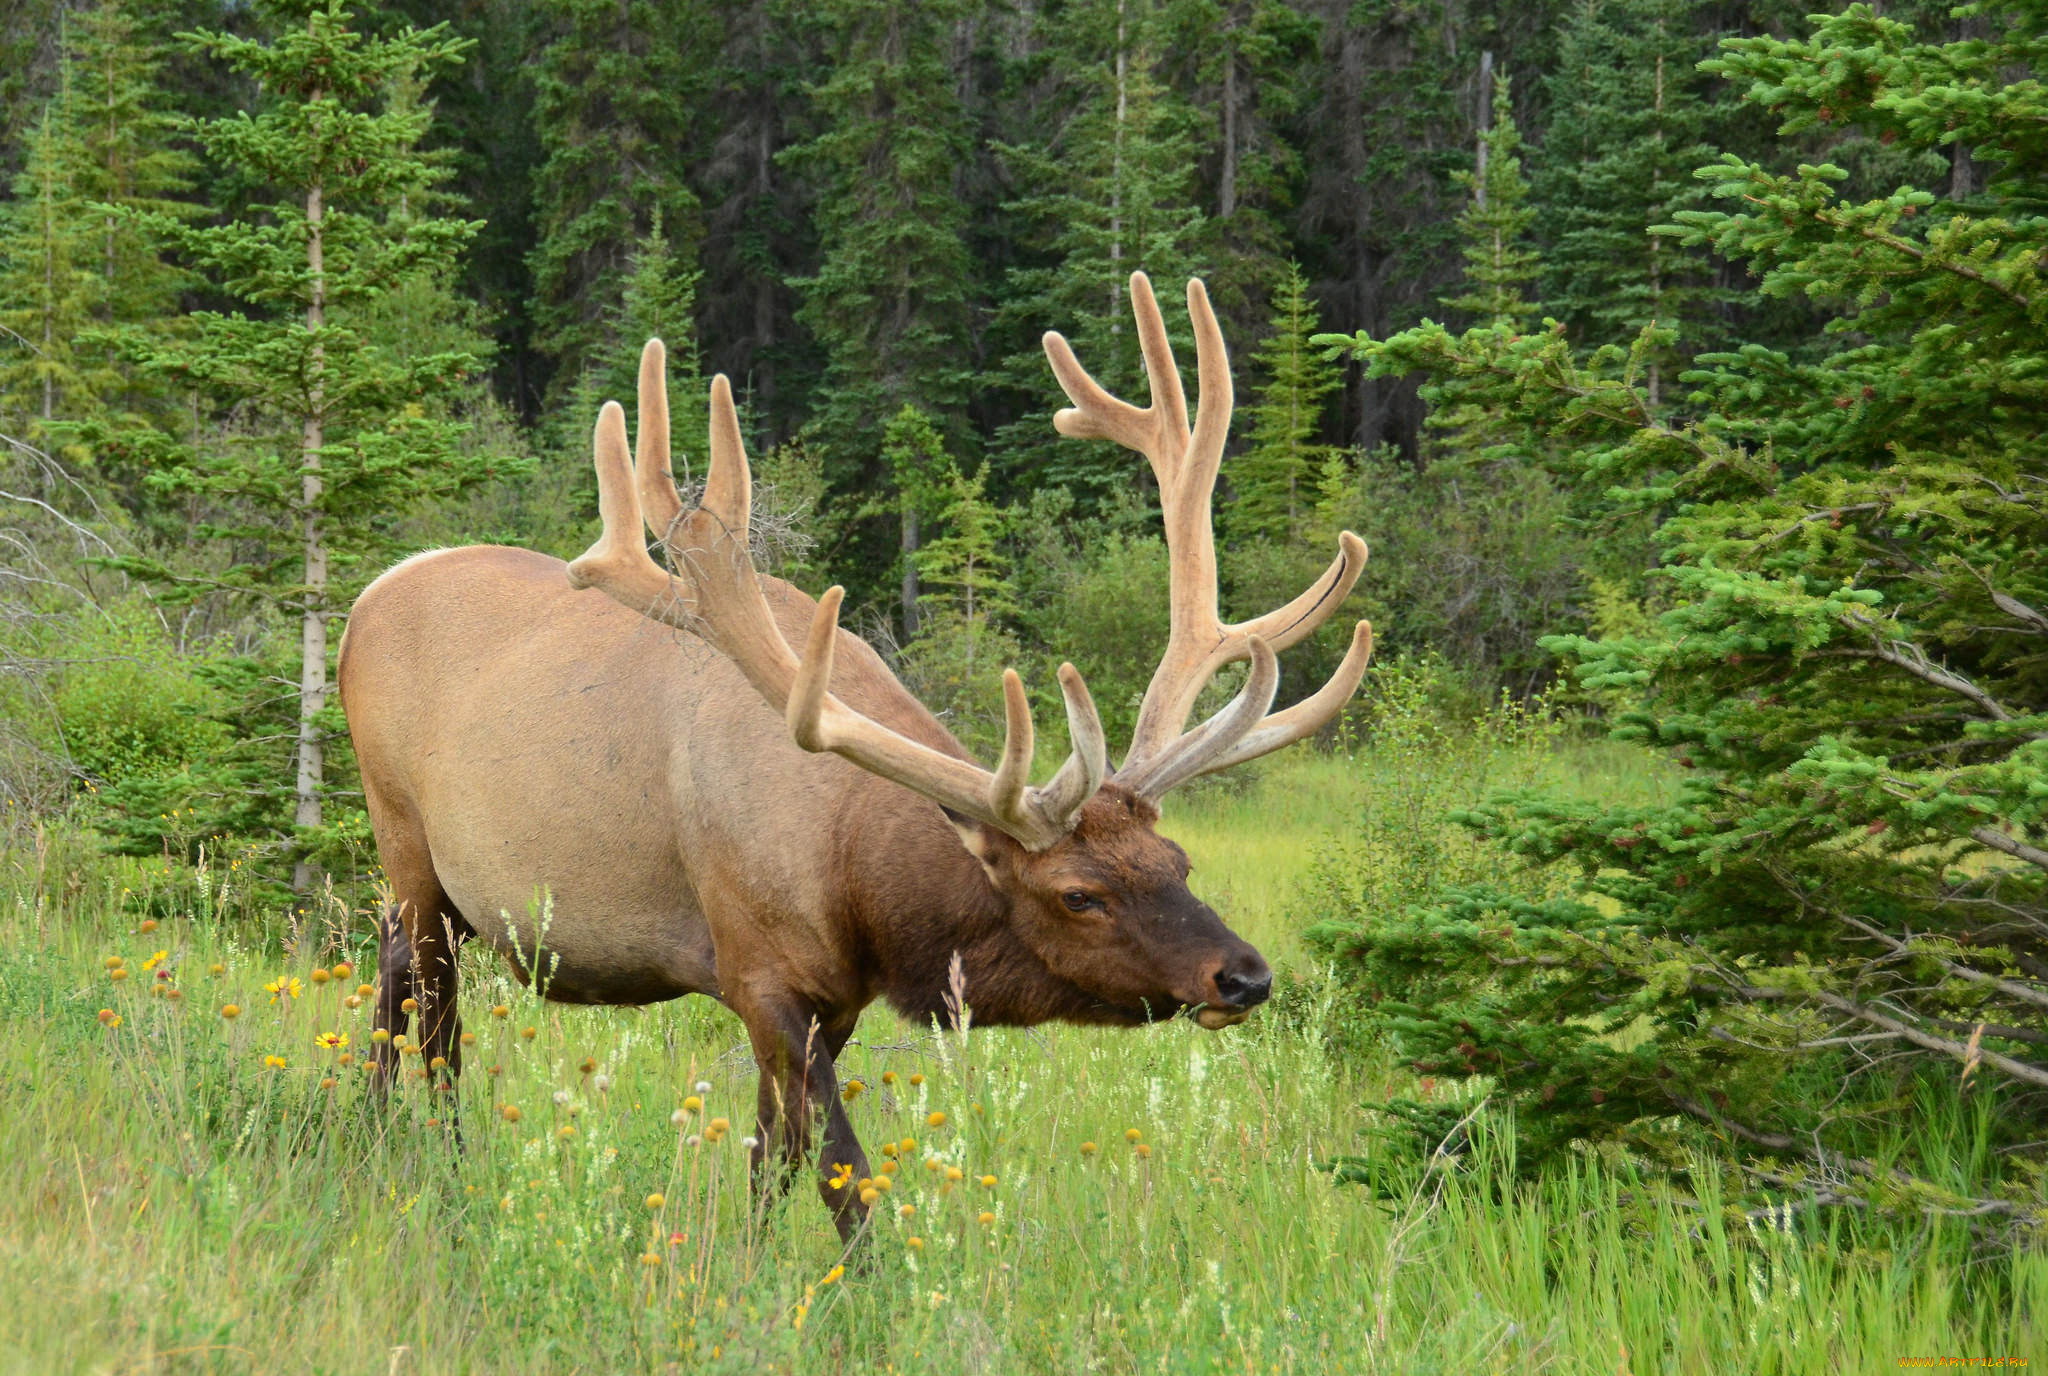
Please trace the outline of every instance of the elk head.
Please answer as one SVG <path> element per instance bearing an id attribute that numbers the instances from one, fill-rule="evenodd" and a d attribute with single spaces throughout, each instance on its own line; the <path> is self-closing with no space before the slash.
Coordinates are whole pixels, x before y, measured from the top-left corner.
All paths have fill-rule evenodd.
<path id="1" fill-rule="evenodd" d="M 1111 397 L 1084 371 L 1059 333 L 1043 341 L 1056 378 L 1074 405 L 1054 417 L 1065 436 L 1111 439 L 1146 456 L 1159 485 L 1171 565 L 1168 647 L 1145 692 L 1129 751 L 1111 777 L 1103 726 L 1080 673 L 1069 663 L 1058 670 L 1072 747 L 1066 761 L 1042 787 L 1029 784 L 1036 734 L 1025 690 L 1014 669 L 1003 674 L 1006 743 L 993 771 L 910 738 L 848 707 L 829 692 L 843 589 L 834 586 L 819 599 L 799 655 L 780 631 L 749 557 L 751 475 L 726 377 L 711 382 L 709 465 L 702 503 L 686 512 L 672 478 L 664 352 L 659 340 L 647 344 L 640 369 L 638 454 L 629 459 L 622 408 L 606 402 L 593 442 L 604 534 L 568 571 L 576 587 L 597 587 L 627 607 L 703 638 L 731 660 L 808 751 L 831 751 L 938 804 L 982 869 L 1016 933 L 1053 972 L 1089 996 L 1089 1021 L 1141 1021 L 1190 1007 L 1206 1028 L 1240 1022 L 1271 990 L 1267 963 L 1188 890 L 1186 853 L 1156 832 L 1159 797 L 1180 783 L 1258 757 L 1315 733 L 1355 692 L 1371 653 L 1371 627 L 1361 620 L 1338 672 L 1314 695 L 1275 713 L 1279 653 L 1314 632 L 1347 596 L 1367 557 L 1363 540 L 1345 531 L 1330 569 L 1305 593 L 1273 613 L 1235 624 L 1220 621 L 1211 503 L 1233 403 L 1227 356 L 1202 283 L 1189 282 L 1188 301 L 1197 343 L 1200 406 L 1193 426 L 1156 300 L 1143 273 L 1131 277 L 1133 306 L 1153 397 L 1143 410 Z M 1236 698 L 1193 729 L 1183 729 L 1202 689 L 1220 667 L 1249 659 L 1251 671 Z M 675 573 L 665 572 L 648 554 L 642 521 L 661 544 Z"/>

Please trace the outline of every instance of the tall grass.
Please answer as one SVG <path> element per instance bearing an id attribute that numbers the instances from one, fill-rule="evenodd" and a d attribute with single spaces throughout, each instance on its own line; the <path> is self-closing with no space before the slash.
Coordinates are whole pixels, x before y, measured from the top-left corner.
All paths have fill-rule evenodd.
<path id="1" fill-rule="evenodd" d="M 1683 1201 L 1596 1160 L 1532 1184 L 1514 1184 L 1510 1146 L 1482 1119 L 1466 1156 L 1368 1188 L 1333 1183 L 1324 1161 L 1372 1151 L 1361 1107 L 1387 1094 L 1393 1071 L 1329 1053 L 1332 1009 L 1292 931 L 1293 882 L 1319 846 L 1348 831 L 1411 763 L 1360 750 L 1352 762 L 1305 758 L 1272 767 L 1247 793 L 1196 793 L 1166 823 L 1195 856 L 1197 885 L 1293 976 L 1288 996 L 1243 1027 L 1206 1035 L 1181 1022 L 1128 1033 L 1057 1027 L 940 1035 L 873 1010 L 843 1060 L 856 1126 L 890 1180 L 861 1256 L 846 1258 L 809 1182 L 763 1205 L 745 1180 L 755 1076 L 738 1020 L 701 998 L 636 1011 L 541 1005 L 480 954 L 465 958 L 464 1011 L 477 1040 L 453 1101 L 409 1076 L 379 1105 L 359 1067 L 373 1028 L 346 1000 L 372 962 L 361 940 L 315 922 L 290 953 L 232 939 L 230 876 L 104 859 L 60 837 L 41 853 L 9 853 L 0 881 L 0 1143 L 0 1369 L 31 1372 L 910 1371 L 959 1372 L 1827 1372 L 1894 1369 L 1902 1358 L 2042 1356 L 2048 1261 L 2034 1252 L 1987 1259 L 1946 1243 L 1849 1250 L 1818 1216 L 1744 1218 L 1702 1192 Z M 1592 787 L 1656 786 L 1630 759 L 1553 742 L 1545 769 Z"/>

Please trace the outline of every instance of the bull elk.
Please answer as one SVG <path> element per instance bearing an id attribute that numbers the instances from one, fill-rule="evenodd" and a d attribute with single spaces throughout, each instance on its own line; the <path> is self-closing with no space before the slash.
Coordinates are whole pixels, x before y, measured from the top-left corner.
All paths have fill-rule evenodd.
<path id="1" fill-rule="evenodd" d="M 750 556 L 750 471 L 726 378 L 711 383 L 708 479 L 700 505 L 686 512 L 672 477 L 664 352 L 650 341 L 640 363 L 638 451 L 630 458 L 622 408 L 606 402 L 594 430 L 603 536 L 570 565 L 517 548 L 478 546 L 419 554 L 383 574 L 356 601 L 340 655 L 339 684 L 392 901 L 383 922 L 376 1025 L 401 1034 L 416 999 L 424 1065 L 445 1057 L 448 1087 L 462 1060 L 454 956 L 465 938 L 481 936 L 549 999 L 635 1005 L 701 992 L 743 1019 L 760 1068 L 756 1172 L 771 1151 L 790 1169 L 809 1156 L 814 1117 L 823 1119 L 824 1162 L 869 1171 L 838 1094 L 834 1065 L 862 1010 L 879 996 L 909 1019 L 945 1018 L 949 971 L 957 958 L 977 1022 L 1135 1024 L 1185 1011 L 1211 1030 L 1242 1021 L 1272 987 L 1268 964 L 1189 891 L 1186 853 L 1155 832 L 1161 796 L 1181 782 L 1261 756 L 1318 731 L 1356 691 L 1372 647 L 1363 621 L 1333 679 L 1308 699 L 1274 713 L 1278 653 L 1311 634 L 1347 596 L 1367 554 L 1349 531 L 1325 576 L 1287 607 L 1238 624 L 1219 619 L 1211 502 L 1233 401 L 1227 354 L 1202 284 L 1188 284 L 1201 390 L 1193 426 L 1152 288 L 1141 273 L 1130 283 L 1152 402 L 1143 410 L 1107 395 L 1054 332 L 1043 343 L 1071 406 L 1054 418 L 1065 436 L 1110 439 L 1144 455 L 1158 481 L 1170 558 L 1170 633 L 1120 769 L 1109 774 L 1103 727 L 1079 672 L 1059 669 L 1072 751 L 1047 783 L 1031 786 L 1035 730 L 1022 682 L 1004 673 L 1007 740 L 994 770 L 980 767 L 865 643 L 839 628 L 840 587 L 816 599 L 755 571 Z M 1224 664 L 1251 661 L 1235 699 L 1191 730 L 1183 730 L 1204 684 Z M 861 1221 L 853 1191 L 824 1188 L 819 1189 L 844 1234 Z M 553 897 L 551 926 L 515 920 L 543 888 Z M 380 1083 L 394 1064 L 388 1044 L 377 1049 Z M 643 521 L 673 572 L 650 557 Z"/>

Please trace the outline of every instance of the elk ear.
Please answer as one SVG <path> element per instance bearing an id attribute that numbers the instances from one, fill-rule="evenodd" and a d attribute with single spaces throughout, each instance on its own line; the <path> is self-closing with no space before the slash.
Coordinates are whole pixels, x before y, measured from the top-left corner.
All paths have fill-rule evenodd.
<path id="1" fill-rule="evenodd" d="M 1017 847 L 1017 843 L 999 831 L 975 819 L 966 817 L 947 809 L 943 809 L 964 848 L 980 862 L 991 883 L 999 885 L 1002 881 L 1002 867 L 1008 851 Z"/>

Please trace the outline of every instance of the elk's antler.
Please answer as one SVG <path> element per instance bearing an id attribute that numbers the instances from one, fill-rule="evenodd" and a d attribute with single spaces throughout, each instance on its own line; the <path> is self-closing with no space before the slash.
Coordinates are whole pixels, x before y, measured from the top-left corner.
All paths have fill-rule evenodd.
<path id="1" fill-rule="evenodd" d="M 598 588 L 631 609 L 702 637 L 730 659 L 768 703 L 783 713 L 792 737 L 806 751 L 833 751 L 872 773 L 896 781 L 954 812 L 999 828 L 1033 851 L 1047 848 L 1070 830 L 1082 805 L 1097 792 L 1106 773 L 1106 741 L 1096 709 L 1079 672 L 1067 663 L 1058 671 L 1074 749 L 1067 761 L 1043 789 L 1027 783 L 1034 754 L 1034 725 L 1021 679 L 1010 669 L 1003 677 L 1007 735 L 1000 763 L 994 772 L 918 743 L 848 707 L 829 692 L 842 588 L 834 586 L 817 603 L 800 658 L 783 637 L 749 555 L 751 476 L 728 381 L 722 374 L 711 382 L 710 461 L 702 503 L 686 514 L 671 473 L 664 348 L 658 339 L 645 346 L 639 380 L 638 457 L 629 461 L 623 410 L 611 401 L 602 408 L 593 440 L 604 534 L 568 571 L 574 586 Z M 669 555 L 673 578 L 649 557 L 642 518 Z"/>
<path id="2" fill-rule="evenodd" d="M 1202 282 L 1191 279 L 1186 292 L 1197 348 L 1198 411 L 1191 429 L 1183 389 L 1156 299 L 1145 273 L 1131 275 L 1131 297 L 1152 400 L 1143 410 L 1111 396 L 1081 367 L 1065 338 L 1049 331 L 1043 341 L 1053 371 L 1074 407 L 1057 412 L 1053 423 L 1064 436 L 1110 439 L 1146 456 L 1159 485 L 1170 564 L 1169 644 L 1142 700 L 1130 748 L 1116 778 L 1136 791 L 1155 798 L 1182 781 L 1266 754 L 1316 732 L 1349 700 L 1362 678 L 1371 652 L 1371 625 L 1358 621 L 1348 653 L 1331 679 L 1318 693 L 1278 713 L 1267 714 L 1277 685 L 1276 655 L 1314 632 L 1349 594 L 1368 556 L 1364 541 L 1348 530 L 1340 535 L 1338 556 L 1317 584 L 1283 607 L 1243 623 L 1220 621 L 1211 505 L 1233 405 L 1232 381 L 1221 334 Z M 1199 692 L 1223 665 L 1249 658 L 1253 664 L 1247 683 L 1236 699 L 1208 721 L 1182 734 Z"/>

